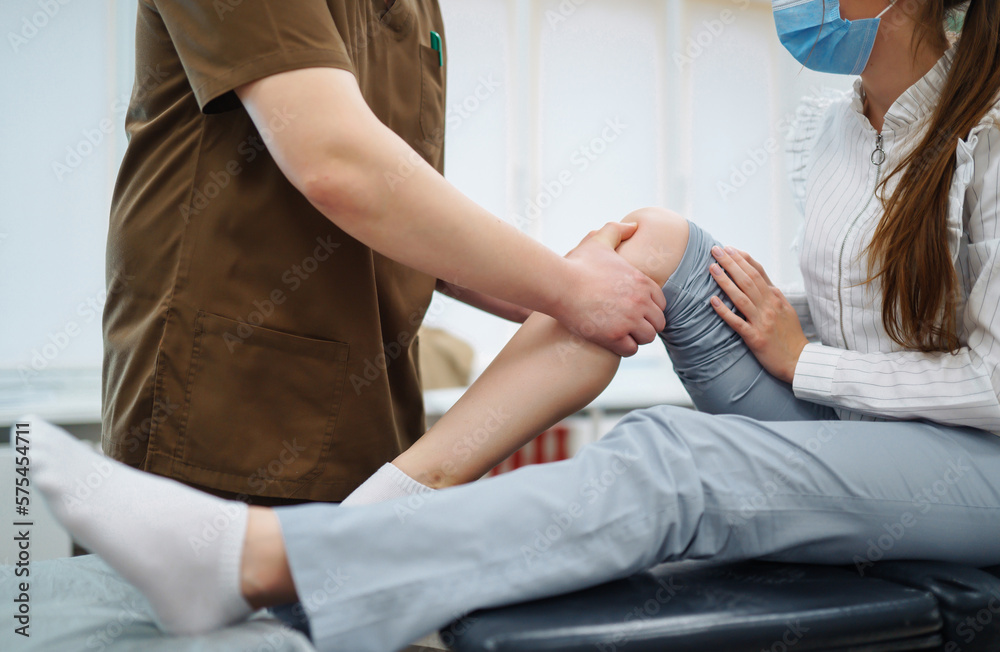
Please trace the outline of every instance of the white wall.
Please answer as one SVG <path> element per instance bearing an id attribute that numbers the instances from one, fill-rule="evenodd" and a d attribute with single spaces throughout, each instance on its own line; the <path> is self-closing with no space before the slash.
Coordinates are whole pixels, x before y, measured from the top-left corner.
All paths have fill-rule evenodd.
<path id="1" fill-rule="evenodd" d="M 471 197 L 563 253 L 590 230 L 646 204 L 669 206 L 698 221 L 726 242 L 749 249 L 783 282 L 796 279 L 795 262 L 788 249 L 798 224 L 784 182 L 783 155 L 759 156 L 771 139 L 779 140 L 800 95 L 821 82 L 846 87 L 850 80 L 821 77 L 802 70 L 778 45 L 767 0 L 441 0 L 447 26 L 450 68 L 447 176 Z M 104 250 L 110 195 L 124 142 L 122 98 L 130 94 L 135 0 L 4 0 L 0 5 L 0 24 L 6 29 L 0 59 L 6 82 L 0 123 L 2 204 L 0 215 L 0 411 L 16 409 L 47 384 L 32 366 L 86 380 L 81 403 L 96 407 L 101 354 L 100 305 L 103 301 Z M 477 367 L 482 369 L 513 332 L 512 326 L 440 298 L 432 306 L 428 322 L 448 328 L 471 341 L 479 353 Z M 755 170 L 731 193 L 719 188 L 743 165 Z M 595 142 L 610 119 L 625 126 L 613 142 Z M 663 364 L 666 356 L 655 347 L 646 347 L 637 364 Z M 603 150 L 584 169 L 585 147 Z M 530 201 L 544 205 L 537 218 L 526 209 Z M 100 133 L 104 119 L 114 123 L 110 134 Z M 84 155 L 67 161 L 67 147 Z M 88 148 L 87 133 L 100 143 Z M 59 7 L 50 17 L 42 6 Z"/>
<path id="2" fill-rule="evenodd" d="M 104 252 L 111 193 L 125 142 L 123 123 L 133 75 L 133 49 L 136 0 L 89 2 L 73 0 L 4 0 L 0 7 L 3 42 L 0 46 L 0 64 L 6 89 L 0 102 L 0 140 L 5 146 L 0 159 L 0 313 L 5 317 L 0 325 L 0 423 L 6 424 L 27 408 L 67 421 L 91 421 L 99 411 L 101 350 L 100 315 L 104 300 Z"/>
<path id="3" fill-rule="evenodd" d="M 0 6 L 0 22 L 5 28 L 0 54 L 5 84 L 0 134 L 5 149 L 0 157 L 0 178 L 4 189 L 0 223 L 0 302 L 4 315 L 0 345 L 0 368 L 30 362 L 32 352 L 40 352 L 53 340 L 67 343 L 38 366 L 91 366 L 100 359 L 99 312 L 104 286 L 104 250 L 111 190 L 117 165 L 116 142 L 123 138 L 123 112 L 113 112 L 117 81 L 114 66 L 114 25 L 108 3 L 51 3 L 59 10 L 50 18 L 35 1 L 5 0 Z M 101 131 L 101 122 L 105 127 L 114 122 L 109 134 Z"/>

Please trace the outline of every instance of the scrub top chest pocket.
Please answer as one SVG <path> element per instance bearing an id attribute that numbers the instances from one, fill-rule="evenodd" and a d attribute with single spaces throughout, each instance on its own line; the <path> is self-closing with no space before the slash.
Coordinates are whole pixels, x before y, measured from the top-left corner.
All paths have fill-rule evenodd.
<path id="1" fill-rule="evenodd" d="M 432 166 L 443 173 L 443 147 L 445 139 L 445 121 L 447 57 L 443 23 L 436 0 L 396 0 L 390 9 L 380 12 L 378 37 L 368 40 L 368 59 L 359 67 L 372 71 L 379 71 L 378 75 L 362 75 L 361 82 L 363 94 L 370 107 L 379 119 L 398 134 Z M 381 0 L 373 0 L 383 6 Z"/>
<path id="2" fill-rule="evenodd" d="M 420 48 L 421 82 L 421 97 L 420 118 L 422 134 L 426 142 L 440 148 L 444 142 L 445 119 L 445 59 L 443 39 L 437 31 L 430 31 L 427 36 L 428 44 L 421 43 Z"/>

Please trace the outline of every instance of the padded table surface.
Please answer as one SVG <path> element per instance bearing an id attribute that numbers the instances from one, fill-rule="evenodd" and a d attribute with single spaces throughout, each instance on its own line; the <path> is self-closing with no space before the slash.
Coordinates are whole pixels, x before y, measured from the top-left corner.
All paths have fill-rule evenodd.
<path id="1" fill-rule="evenodd" d="M 937 599 L 927 591 L 860 575 L 847 568 L 750 562 L 723 566 L 668 564 L 617 582 L 563 596 L 476 613 L 454 624 L 444 636 L 457 652 L 569 651 L 610 652 L 758 652 L 762 650 L 907 650 L 940 650 L 943 622 Z"/>

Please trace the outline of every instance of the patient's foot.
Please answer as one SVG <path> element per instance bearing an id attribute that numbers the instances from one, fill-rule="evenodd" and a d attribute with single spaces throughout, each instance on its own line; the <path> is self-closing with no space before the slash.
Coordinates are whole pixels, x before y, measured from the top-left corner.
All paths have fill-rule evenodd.
<path id="1" fill-rule="evenodd" d="M 161 627 L 168 632 L 188 634 L 206 632 L 246 618 L 252 611 L 240 591 L 240 566 L 247 524 L 247 505 L 219 499 L 170 480 L 133 469 L 100 455 L 70 435 L 38 418 L 28 417 L 32 483 L 40 490 L 58 519 L 80 544 L 96 553 L 148 598 Z"/>

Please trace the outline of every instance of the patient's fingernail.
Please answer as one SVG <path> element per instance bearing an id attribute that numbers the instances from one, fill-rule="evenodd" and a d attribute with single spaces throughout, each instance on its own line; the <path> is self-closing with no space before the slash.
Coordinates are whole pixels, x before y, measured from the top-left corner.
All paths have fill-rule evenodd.
<path id="1" fill-rule="evenodd" d="M 722 269 L 719 265 L 715 264 L 714 264 L 710 266 L 710 272 L 715 275 L 719 275 L 722 273 Z"/>
<path id="2" fill-rule="evenodd" d="M 731 246 L 725 246 L 725 251 L 731 255 L 735 255 L 737 253 L 735 248 Z"/>
<path id="3" fill-rule="evenodd" d="M 721 300 L 717 297 L 712 297 L 711 299 L 711 303 L 714 307 L 718 307 L 722 304 Z"/>
<path id="4" fill-rule="evenodd" d="M 722 249 L 718 246 L 714 246 L 711 251 L 712 251 L 713 256 L 718 257 L 716 258 L 720 257 L 724 254 L 723 253 Z"/>

